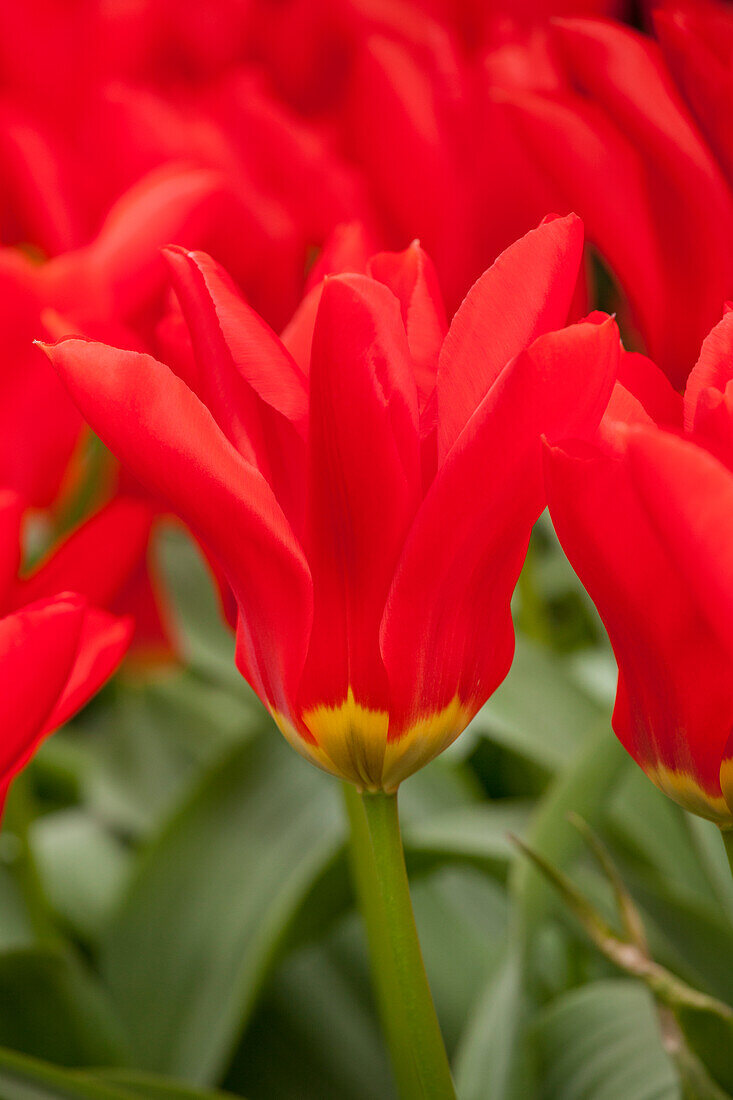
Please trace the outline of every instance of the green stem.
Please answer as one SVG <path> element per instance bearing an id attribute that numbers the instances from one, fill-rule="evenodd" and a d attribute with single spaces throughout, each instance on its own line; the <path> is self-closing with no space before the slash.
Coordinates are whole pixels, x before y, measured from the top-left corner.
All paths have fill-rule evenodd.
<path id="1" fill-rule="evenodd" d="M 372 981 L 383 1033 L 389 1050 L 399 1095 L 403 1097 L 420 1096 L 420 1083 L 412 1048 L 411 1038 L 402 1004 L 402 996 L 393 964 L 386 919 L 366 815 L 362 800 L 353 784 L 344 781 L 342 788 L 350 829 L 350 861 L 351 875 L 359 907 L 365 928 L 371 966 Z"/>
<path id="2" fill-rule="evenodd" d="M 364 875 L 364 887 L 378 891 L 379 904 L 368 905 L 365 920 L 374 924 L 370 940 L 378 941 L 376 953 L 371 953 L 375 969 L 386 971 L 377 981 L 378 997 L 392 998 L 392 1006 L 384 1016 L 385 1026 L 391 1029 L 390 1043 L 404 1100 L 455 1100 L 455 1093 L 448 1060 L 424 965 L 413 912 L 401 838 L 396 794 L 365 794 L 361 796 L 372 856 L 371 867 Z M 399 997 L 399 1013 L 394 1007 L 395 997 Z"/>
<path id="3" fill-rule="evenodd" d="M 733 829 L 729 829 L 720 831 L 722 836 L 732 875 L 733 873 Z"/>

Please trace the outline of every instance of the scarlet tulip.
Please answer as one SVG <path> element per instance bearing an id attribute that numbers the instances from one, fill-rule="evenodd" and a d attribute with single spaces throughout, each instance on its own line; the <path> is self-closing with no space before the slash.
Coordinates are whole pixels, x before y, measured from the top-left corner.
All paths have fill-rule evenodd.
<path id="1" fill-rule="evenodd" d="M 559 332 L 573 294 L 582 247 L 582 226 L 574 216 L 548 221 L 507 250 L 471 289 L 447 331 L 431 263 L 418 247 L 372 259 L 370 274 L 326 278 L 315 318 L 309 380 L 275 335 L 238 295 L 225 273 L 204 254 L 172 250 L 174 285 L 191 334 L 194 356 L 185 381 L 153 358 L 70 337 L 46 350 L 85 417 L 133 473 L 181 515 L 206 546 L 233 590 L 239 609 L 237 663 L 292 744 L 311 761 L 365 789 L 391 789 L 451 743 L 507 673 L 514 648 L 509 602 L 525 553 L 531 527 L 543 506 L 540 435 L 558 438 L 595 428 L 615 378 L 619 344 L 613 321 L 581 323 Z"/>
<path id="2" fill-rule="evenodd" d="M 733 578 L 729 555 L 733 525 L 733 312 L 728 312 L 705 340 L 682 401 L 652 362 L 640 356 L 624 356 L 618 382 L 595 444 L 551 448 L 546 463 L 549 506 L 556 531 L 573 566 L 595 602 L 609 634 L 620 670 L 613 726 L 622 744 L 659 787 L 688 810 L 716 821 L 722 828 L 733 828 L 733 685 L 731 674 L 733 651 Z"/>
<path id="3" fill-rule="evenodd" d="M 609 20 L 566 19 L 556 21 L 554 36 L 559 55 L 557 87 L 535 90 L 502 90 L 502 98 L 514 133 L 524 144 L 535 169 L 554 189 L 550 202 L 571 204 L 585 220 L 588 237 L 620 284 L 631 306 L 632 324 L 650 355 L 681 390 L 702 340 L 719 315 L 721 302 L 733 292 L 733 200 L 718 131 L 730 134 L 728 113 L 711 115 L 702 131 L 675 83 L 674 72 L 682 70 L 683 58 L 677 56 L 671 72 L 665 63 L 665 56 L 655 40 Z M 726 78 L 721 60 L 709 61 L 705 76 L 716 88 L 705 92 L 718 111 L 729 101 L 730 70 Z M 665 15 L 660 17 L 671 58 L 673 37 L 676 51 L 699 46 Z M 695 85 L 698 119 L 703 110 L 704 90 Z"/>

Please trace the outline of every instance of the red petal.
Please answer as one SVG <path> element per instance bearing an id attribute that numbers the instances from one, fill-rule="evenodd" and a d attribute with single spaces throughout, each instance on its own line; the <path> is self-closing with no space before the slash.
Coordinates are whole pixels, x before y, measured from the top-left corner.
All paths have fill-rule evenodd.
<path id="1" fill-rule="evenodd" d="M 502 373 L 468 423 L 443 464 L 414 521 L 389 596 L 381 628 L 381 646 L 390 681 L 391 738 L 426 714 L 443 708 L 456 696 L 470 709 L 478 709 L 507 673 L 514 647 L 509 604 L 526 549 L 531 527 L 544 506 L 541 435 L 557 438 L 594 431 L 609 397 L 616 371 L 619 343 L 616 326 L 610 319 L 602 325 L 584 323 L 541 337 Z"/>
<path id="2" fill-rule="evenodd" d="M 256 466 L 271 486 L 290 520 L 299 529 L 302 523 L 304 450 L 302 439 L 307 430 L 307 394 L 305 377 L 270 327 L 247 305 L 224 270 L 204 253 L 169 247 L 164 253 L 170 265 L 174 286 L 191 335 L 197 368 L 196 377 L 185 379 L 207 406 L 228 438 L 248 462 Z"/>
<path id="3" fill-rule="evenodd" d="M 0 607 L 7 609 L 10 595 L 15 584 L 21 556 L 21 523 L 23 511 L 19 496 L 10 490 L 1 490 L 0 495 Z"/>
<path id="4" fill-rule="evenodd" d="M 684 423 L 686 431 L 693 432 L 698 426 L 696 422 L 700 397 L 705 390 L 711 389 L 723 392 L 727 384 L 733 377 L 733 310 L 727 309 L 723 317 L 713 328 L 703 341 L 698 359 L 689 376 L 684 396 Z"/>
<path id="5" fill-rule="evenodd" d="M 249 629 L 248 674 L 256 691 L 287 712 L 287 700 L 299 676 L 307 644 L 311 611 L 311 583 L 307 564 L 278 503 L 261 474 L 241 458 L 219 429 L 209 412 L 187 386 L 166 367 L 147 355 L 122 351 L 72 337 L 45 349 L 87 420 L 130 472 L 185 520 L 219 560 L 245 614 Z"/>
<path id="6" fill-rule="evenodd" d="M 392 573 L 407 529 L 418 502 L 420 478 L 417 400 L 412 364 L 397 299 L 384 285 L 361 275 L 345 275 L 326 279 L 314 335 L 311 378 L 311 503 L 308 554 L 313 573 L 315 601 L 314 626 L 302 693 L 303 705 L 342 703 L 350 686 L 358 703 L 378 709 L 385 701 L 385 678 L 378 647 L 378 627 Z"/>
<path id="7" fill-rule="evenodd" d="M 730 686 L 729 661 L 670 555 L 668 541 L 660 539 L 645 505 L 649 502 L 640 500 L 624 443 L 626 439 L 662 437 L 656 429 L 618 429 L 617 454 L 550 451 L 547 462 L 548 499 L 553 522 L 565 552 L 596 605 L 608 631 L 621 672 L 613 722 L 615 731 L 626 748 L 659 785 L 680 800 L 683 794 L 674 777 L 687 777 L 688 790 L 698 792 L 686 804 L 709 799 L 712 808 L 720 797 L 718 774 L 722 752 L 733 720 L 733 693 Z"/>
<path id="8" fill-rule="evenodd" d="M 453 319 L 441 351 L 437 382 L 439 463 L 442 461 L 506 364 L 542 333 L 561 327 L 565 322 L 577 279 L 583 244 L 583 224 L 573 215 L 544 223 L 508 248 L 472 287 Z"/>
<path id="9" fill-rule="evenodd" d="M 78 641 L 77 653 L 64 688 L 44 725 L 43 733 L 48 734 L 72 717 L 106 682 L 118 666 L 129 646 L 132 637 L 134 624 L 131 618 L 119 618 L 108 613 L 94 608 L 86 608 Z"/>
<path id="10" fill-rule="evenodd" d="M 685 588 L 694 594 L 723 641 L 733 651 L 733 473 L 694 443 L 665 432 L 647 432 L 632 436 L 629 442 L 629 454 L 640 498 L 643 502 L 652 525 L 684 579 Z"/>
<path id="11" fill-rule="evenodd" d="M 73 591 L 83 594 L 93 606 L 109 607 L 145 554 L 152 524 L 153 510 L 146 501 L 118 497 L 76 527 L 30 575 L 16 584 L 12 603 L 14 608 L 60 591 Z"/>
<path id="12" fill-rule="evenodd" d="M 402 253 L 383 252 L 373 256 L 368 265 L 368 274 L 388 286 L 399 300 L 411 355 L 414 363 L 420 409 L 422 414 L 435 388 L 439 354 L 448 328 L 445 310 L 436 272 L 431 260 L 416 240 Z"/>
<path id="13" fill-rule="evenodd" d="M 0 727 L 2 734 L 0 741 L 0 777 L 4 783 L 27 761 L 43 734 L 47 721 L 67 683 L 77 652 L 85 610 L 83 601 L 74 595 L 40 602 L 0 619 Z"/>

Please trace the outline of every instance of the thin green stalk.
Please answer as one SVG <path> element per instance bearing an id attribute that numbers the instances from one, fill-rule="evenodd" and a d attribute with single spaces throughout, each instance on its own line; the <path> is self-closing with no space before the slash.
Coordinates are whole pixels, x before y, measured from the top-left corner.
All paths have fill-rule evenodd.
<path id="1" fill-rule="evenodd" d="M 385 1018 L 385 1024 L 393 1029 L 390 1044 L 394 1057 L 399 1061 L 398 1078 L 405 1100 L 456 1100 L 450 1068 L 425 969 L 414 918 L 401 838 L 396 794 L 365 794 L 361 798 L 373 856 L 372 869 L 364 876 L 377 885 L 380 904 L 369 908 L 371 913 L 366 919 L 374 922 L 374 938 L 379 941 L 376 953 L 371 955 L 376 968 L 388 968 L 393 976 L 378 979 L 379 996 L 393 996 L 395 988 L 399 996 L 399 1020 L 393 1008 Z"/>
<path id="2" fill-rule="evenodd" d="M 353 784 L 344 781 L 342 787 L 350 830 L 350 858 L 351 876 L 365 928 L 371 966 L 372 981 L 383 1033 L 387 1044 L 400 1097 L 420 1096 L 420 1082 L 414 1056 L 410 1032 L 402 1002 L 402 994 L 393 963 L 387 924 L 365 810 L 361 798 Z"/>
<path id="3" fill-rule="evenodd" d="M 733 829 L 729 829 L 720 831 L 722 836 L 732 875 L 733 873 Z"/>

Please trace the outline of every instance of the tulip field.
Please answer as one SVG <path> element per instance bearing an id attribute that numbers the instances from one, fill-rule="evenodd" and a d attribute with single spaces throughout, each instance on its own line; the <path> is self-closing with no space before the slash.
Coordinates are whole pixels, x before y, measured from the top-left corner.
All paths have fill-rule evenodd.
<path id="1" fill-rule="evenodd" d="M 733 1100 L 733 4 L 718 0 L 116 0 L 0 0 L 0 1100 Z"/>

